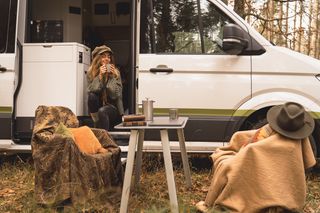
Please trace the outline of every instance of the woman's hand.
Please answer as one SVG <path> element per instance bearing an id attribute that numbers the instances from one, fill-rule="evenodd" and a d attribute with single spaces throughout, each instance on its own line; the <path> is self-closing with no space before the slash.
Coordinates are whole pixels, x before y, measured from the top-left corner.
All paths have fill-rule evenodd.
<path id="1" fill-rule="evenodd" d="M 114 64 L 110 64 L 110 72 L 107 74 L 112 74 L 116 75 L 115 67 Z"/>
<path id="2" fill-rule="evenodd" d="M 100 66 L 100 74 L 103 74 L 107 72 L 107 68 L 106 64 L 104 64 Z"/>

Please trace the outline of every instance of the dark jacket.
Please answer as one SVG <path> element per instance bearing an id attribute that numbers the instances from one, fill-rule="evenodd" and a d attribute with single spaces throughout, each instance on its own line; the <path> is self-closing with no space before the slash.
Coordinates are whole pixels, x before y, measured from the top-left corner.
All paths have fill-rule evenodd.
<path id="1" fill-rule="evenodd" d="M 101 97 L 103 105 L 105 105 L 108 103 L 113 105 L 117 108 L 120 115 L 123 115 L 124 113 L 123 103 L 122 98 L 122 83 L 120 75 L 118 78 L 111 76 L 108 78 L 107 82 L 104 82 L 97 76 L 91 81 L 89 77 L 87 75 L 88 85 L 88 92 L 98 93 Z"/>

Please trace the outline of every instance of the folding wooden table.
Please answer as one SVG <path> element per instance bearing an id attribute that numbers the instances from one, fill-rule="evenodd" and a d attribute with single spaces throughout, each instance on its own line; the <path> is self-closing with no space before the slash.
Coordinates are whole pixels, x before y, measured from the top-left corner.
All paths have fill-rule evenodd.
<path id="1" fill-rule="evenodd" d="M 182 121 L 180 125 L 153 125 L 151 126 L 148 122 L 146 126 L 124 126 L 120 124 L 114 127 L 117 129 L 127 129 L 131 131 L 130 135 L 126 166 L 121 200 L 120 213 L 126 213 L 127 209 L 130 192 L 131 183 L 131 179 L 133 171 L 135 153 L 137 149 L 135 176 L 135 186 L 139 183 L 141 172 L 142 156 L 142 152 L 144 137 L 145 130 L 155 129 L 160 131 L 161 140 L 164 158 L 166 176 L 167 180 L 171 209 L 172 212 L 178 212 L 178 205 L 176 189 L 173 171 L 172 161 L 170 149 L 170 144 L 168 134 L 168 129 L 173 129 L 177 130 L 177 134 L 179 139 L 180 151 L 181 153 L 184 171 L 187 186 L 191 188 L 192 186 L 191 181 L 191 177 L 187 154 L 185 144 L 185 139 L 183 130 L 187 122 L 188 118 L 186 117 L 179 117 L 180 121 Z M 167 117 L 154 117 L 154 121 L 157 121 L 157 119 L 170 119 Z"/>

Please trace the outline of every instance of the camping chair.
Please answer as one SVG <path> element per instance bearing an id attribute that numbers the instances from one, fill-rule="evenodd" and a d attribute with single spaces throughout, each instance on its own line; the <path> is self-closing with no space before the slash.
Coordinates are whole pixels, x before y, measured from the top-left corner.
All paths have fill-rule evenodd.
<path id="1" fill-rule="evenodd" d="M 84 203 L 90 199 L 98 197 L 102 193 L 113 191 L 117 189 L 121 190 L 123 179 L 123 169 L 121 163 L 121 150 L 106 131 L 102 129 L 91 129 L 97 139 L 106 152 L 95 154 L 88 154 L 81 151 L 72 136 L 56 132 L 58 126 L 62 124 L 69 128 L 78 128 L 79 122 L 73 112 L 69 109 L 65 107 L 55 106 L 40 106 L 36 109 L 35 116 L 35 124 L 31 141 L 32 153 L 35 169 L 35 196 L 37 204 L 52 205 L 56 205 L 66 200 L 70 200 L 72 204 L 80 203 Z"/>

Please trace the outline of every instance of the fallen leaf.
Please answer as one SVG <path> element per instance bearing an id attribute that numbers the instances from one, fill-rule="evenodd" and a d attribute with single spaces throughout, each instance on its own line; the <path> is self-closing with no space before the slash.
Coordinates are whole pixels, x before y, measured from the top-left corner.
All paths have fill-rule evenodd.
<path id="1" fill-rule="evenodd" d="M 208 188 L 206 187 L 201 187 L 201 191 L 204 192 L 208 192 Z"/>
<path id="2" fill-rule="evenodd" d="M 9 188 L 5 188 L 5 189 L 0 190 L 0 195 L 7 194 L 7 193 L 11 194 L 15 192 L 15 191 Z"/>

